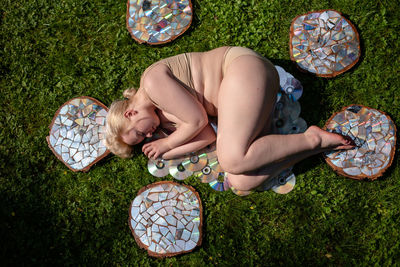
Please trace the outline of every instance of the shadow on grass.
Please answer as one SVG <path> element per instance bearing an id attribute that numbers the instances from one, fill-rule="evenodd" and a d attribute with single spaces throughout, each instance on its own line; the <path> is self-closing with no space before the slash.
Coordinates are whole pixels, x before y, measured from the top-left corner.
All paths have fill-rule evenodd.
<path id="1" fill-rule="evenodd" d="M 1 231 L 2 247 L 0 254 L 1 262 L 7 266 L 19 266 L 41 264 L 65 264 L 61 256 L 64 252 L 69 250 L 64 242 L 60 242 L 60 232 L 55 225 L 54 219 L 55 215 L 49 209 L 49 204 L 44 200 L 39 192 L 33 192 L 30 190 L 17 198 L 13 192 L 1 192 L 0 199 L 2 205 L 1 210 L 2 224 Z"/>
<path id="2" fill-rule="evenodd" d="M 307 126 L 316 125 L 321 127 L 324 125 L 319 125 L 319 122 L 328 119 L 323 116 L 325 115 L 329 109 L 329 105 L 325 98 L 325 89 L 328 83 L 328 79 L 315 76 L 309 73 L 304 72 L 300 70 L 293 61 L 280 59 L 271 59 L 272 63 L 282 67 L 300 81 L 303 87 L 303 93 L 299 101 L 301 105 L 301 112 L 300 116 L 307 122 Z M 319 165 L 323 159 L 321 155 L 315 155 L 304 160 L 296 164 L 296 173 L 302 173 Z"/>
<path id="3" fill-rule="evenodd" d="M 77 179 L 75 175 L 65 168 L 66 178 L 61 178 L 53 167 L 52 163 L 62 166 L 62 163 L 53 158 L 48 158 L 42 162 L 34 164 L 28 154 L 9 157 L 8 166 L 2 173 L 4 178 L 0 193 L 0 237 L 3 241 L 0 247 L 0 261 L 3 266 L 15 266 L 80 265 L 100 265 L 107 261 L 116 238 L 126 233 L 126 216 L 121 216 L 121 208 L 114 208 L 108 213 L 101 205 L 108 200 L 104 198 L 104 194 L 95 194 L 90 191 L 91 197 L 88 201 L 82 200 L 66 188 L 60 188 L 59 179 Z M 74 186 L 75 181 L 71 182 L 71 186 Z M 125 203 L 117 203 L 123 206 Z M 98 200 L 101 196 L 103 201 Z M 20 162 L 24 162 L 23 167 Z"/>

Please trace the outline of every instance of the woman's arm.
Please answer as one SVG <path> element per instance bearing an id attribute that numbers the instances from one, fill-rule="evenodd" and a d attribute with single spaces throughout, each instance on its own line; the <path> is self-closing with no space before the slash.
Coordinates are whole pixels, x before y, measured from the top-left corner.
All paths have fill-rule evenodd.
<path id="1" fill-rule="evenodd" d="M 216 137 L 215 133 L 210 124 L 209 124 L 205 127 L 204 127 L 202 131 L 190 141 L 182 145 L 172 149 L 164 153 L 162 156 L 163 159 L 171 159 L 181 157 L 188 154 L 199 150 L 216 141 Z"/>
<path id="2" fill-rule="evenodd" d="M 143 85 L 149 98 L 163 111 L 172 115 L 177 118 L 176 125 L 176 130 L 166 138 L 160 139 L 143 146 L 143 150 L 149 158 L 156 158 L 168 151 L 176 148 L 185 144 L 197 136 L 208 123 L 207 113 L 201 103 L 190 94 L 174 76 L 166 65 L 159 64 L 146 74 L 143 81 Z"/>

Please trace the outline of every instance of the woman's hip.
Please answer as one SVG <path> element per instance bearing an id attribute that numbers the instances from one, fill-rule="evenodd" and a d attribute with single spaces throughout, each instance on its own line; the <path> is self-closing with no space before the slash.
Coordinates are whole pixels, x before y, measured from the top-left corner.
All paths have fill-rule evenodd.
<path id="1" fill-rule="evenodd" d="M 222 72 L 224 76 L 229 66 L 238 58 L 244 56 L 252 56 L 264 62 L 266 66 L 266 68 L 273 69 L 276 71 L 272 63 L 267 59 L 253 50 L 245 47 L 229 47 L 226 51 L 223 58 L 222 71 Z"/>

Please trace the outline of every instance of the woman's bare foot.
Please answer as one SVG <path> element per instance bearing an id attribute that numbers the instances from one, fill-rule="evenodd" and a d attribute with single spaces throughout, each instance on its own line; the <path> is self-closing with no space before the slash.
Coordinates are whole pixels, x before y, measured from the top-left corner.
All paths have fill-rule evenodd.
<path id="1" fill-rule="evenodd" d="M 355 146 L 354 142 L 350 139 L 343 136 L 339 134 L 327 132 L 316 126 L 310 126 L 304 134 L 307 136 L 314 149 L 321 149 L 321 151 L 348 149 L 354 148 Z"/>

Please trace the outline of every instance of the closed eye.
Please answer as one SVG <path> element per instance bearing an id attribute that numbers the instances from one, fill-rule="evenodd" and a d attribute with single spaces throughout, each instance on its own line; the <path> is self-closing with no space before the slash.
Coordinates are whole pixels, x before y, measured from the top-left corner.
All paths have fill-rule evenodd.
<path id="1" fill-rule="evenodd" d="M 138 136 L 145 137 L 145 134 L 142 132 L 138 131 L 136 132 Z"/>

